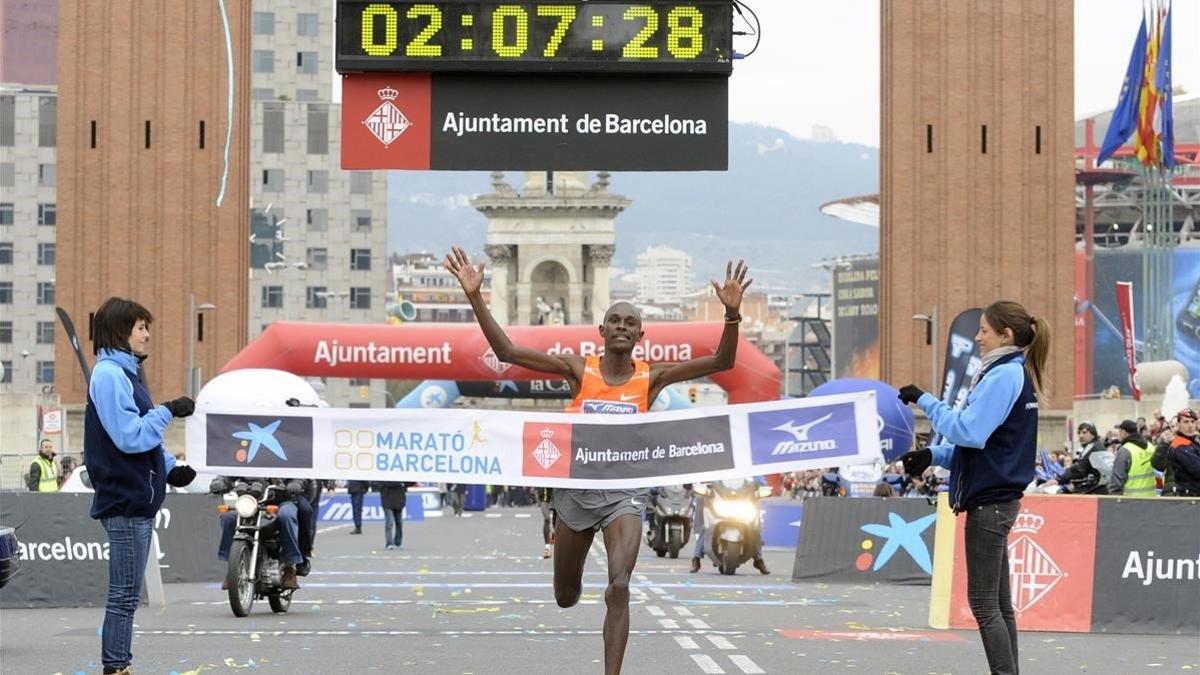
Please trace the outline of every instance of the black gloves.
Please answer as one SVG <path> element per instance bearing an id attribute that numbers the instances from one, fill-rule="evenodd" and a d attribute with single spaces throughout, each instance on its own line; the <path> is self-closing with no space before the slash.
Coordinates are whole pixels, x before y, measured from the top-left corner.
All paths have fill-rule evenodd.
<path id="1" fill-rule="evenodd" d="M 185 487 L 191 483 L 196 477 L 196 471 L 186 464 L 178 464 L 167 474 L 166 482 L 170 485 L 179 488 Z"/>
<path id="2" fill-rule="evenodd" d="M 183 396 L 176 399 L 161 404 L 176 418 L 184 418 L 193 414 L 195 407 L 195 402 L 189 397 Z"/>
<path id="3" fill-rule="evenodd" d="M 932 452 L 928 448 L 924 449 L 912 451 L 901 456 L 901 460 L 906 474 L 912 476 L 921 476 L 924 472 L 932 463 Z"/>
<path id="4" fill-rule="evenodd" d="M 899 398 L 903 403 L 908 404 L 916 403 L 917 401 L 924 392 L 918 386 L 911 384 L 909 384 L 899 389 Z"/>

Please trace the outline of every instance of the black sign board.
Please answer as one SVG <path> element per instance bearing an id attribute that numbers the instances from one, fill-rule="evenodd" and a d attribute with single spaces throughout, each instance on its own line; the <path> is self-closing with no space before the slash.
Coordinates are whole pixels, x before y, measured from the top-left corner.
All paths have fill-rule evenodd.
<path id="1" fill-rule="evenodd" d="M 634 3 L 608 0 L 550 3 L 503 0 L 436 0 L 432 2 L 380 2 L 376 0 L 339 0 L 337 4 L 336 67 L 340 73 L 371 71 L 404 72 L 453 72 L 506 71 L 513 72 L 696 73 L 729 75 L 732 68 L 732 3 L 727 0 L 700 0 Z"/>

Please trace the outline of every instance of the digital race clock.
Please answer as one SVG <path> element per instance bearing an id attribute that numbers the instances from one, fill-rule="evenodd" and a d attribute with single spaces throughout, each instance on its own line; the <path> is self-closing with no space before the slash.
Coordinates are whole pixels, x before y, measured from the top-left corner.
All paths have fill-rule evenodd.
<path id="1" fill-rule="evenodd" d="M 727 75 L 732 71 L 732 6 L 730 0 L 704 0 L 636 3 L 601 0 L 556 3 L 442 0 L 437 2 L 374 2 L 367 0 L 337 0 L 336 65 L 338 72 L 387 71 L 465 71 L 652 73 Z"/>

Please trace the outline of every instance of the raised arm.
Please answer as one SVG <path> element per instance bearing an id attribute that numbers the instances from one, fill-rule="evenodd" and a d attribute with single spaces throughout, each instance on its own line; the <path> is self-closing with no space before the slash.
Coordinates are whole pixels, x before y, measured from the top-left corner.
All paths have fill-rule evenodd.
<path id="1" fill-rule="evenodd" d="M 654 400 L 663 387 L 673 383 L 699 378 L 732 368 L 735 362 L 741 316 L 740 307 L 746 289 L 752 284 L 753 280 L 747 278 L 749 267 L 740 259 L 735 267 L 731 261 L 727 263 L 724 283 L 711 280 L 712 285 L 725 308 L 725 324 L 717 350 L 713 355 L 696 358 L 685 362 L 668 364 L 656 364 L 651 370 L 650 401 Z"/>
<path id="2" fill-rule="evenodd" d="M 482 284 L 484 263 L 473 264 L 465 250 L 455 246 L 445 259 L 444 265 L 459 281 L 473 310 L 477 320 L 489 344 L 499 360 L 532 370 L 564 377 L 571 383 L 572 391 L 576 391 L 582 375 L 583 359 L 576 355 L 553 355 L 537 350 L 515 345 L 495 319 L 483 299 L 480 289 Z"/>

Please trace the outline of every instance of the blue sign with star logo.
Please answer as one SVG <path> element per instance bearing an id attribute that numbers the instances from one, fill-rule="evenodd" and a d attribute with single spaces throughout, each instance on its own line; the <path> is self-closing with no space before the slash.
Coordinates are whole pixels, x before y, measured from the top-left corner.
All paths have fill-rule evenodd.
<path id="1" fill-rule="evenodd" d="M 278 416 L 262 417 L 241 415 L 207 414 L 206 419 L 206 460 L 208 465 L 216 467 L 264 467 L 313 468 L 313 431 L 311 418 Z"/>

